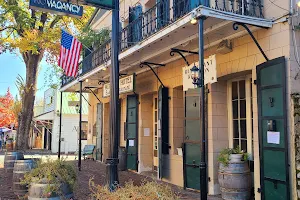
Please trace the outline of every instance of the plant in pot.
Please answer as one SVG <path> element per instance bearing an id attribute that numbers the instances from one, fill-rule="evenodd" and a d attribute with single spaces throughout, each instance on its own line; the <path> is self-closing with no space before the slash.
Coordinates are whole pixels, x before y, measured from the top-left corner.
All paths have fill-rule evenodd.
<path id="1" fill-rule="evenodd" d="M 247 200 L 250 198 L 251 190 L 251 176 L 247 160 L 248 160 L 248 154 L 242 151 L 238 145 L 236 148 L 227 148 L 221 151 L 218 157 L 219 164 L 219 168 L 218 179 L 222 196 L 223 199 L 228 200 L 236 199 L 237 200 Z"/>
<path id="2" fill-rule="evenodd" d="M 248 154 L 242 150 L 241 150 L 239 146 L 235 147 L 237 148 L 226 148 L 221 151 L 218 157 L 218 160 L 220 164 L 224 166 L 228 166 L 229 162 L 240 162 L 247 161 L 248 159 Z"/>
<path id="3" fill-rule="evenodd" d="M 46 162 L 38 162 L 37 167 L 30 172 L 24 175 L 24 179 L 21 183 L 29 185 L 28 199 L 47 198 L 54 198 L 61 197 L 64 199 L 68 199 L 73 197 L 73 192 L 77 177 L 76 172 L 73 165 L 69 164 L 64 160 L 53 160 L 47 159 Z"/>

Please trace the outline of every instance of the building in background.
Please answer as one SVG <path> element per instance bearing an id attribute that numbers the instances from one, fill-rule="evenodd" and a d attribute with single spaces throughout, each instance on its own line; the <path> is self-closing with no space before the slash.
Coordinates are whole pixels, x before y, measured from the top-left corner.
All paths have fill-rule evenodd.
<path id="1" fill-rule="evenodd" d="M 31 148 L 36 149 L 42 149 L 49 150 L 53 153 L 57 153 L 58 151 L 59 130 L 60 120 L 60 93 L 55 89 L 50 88 L 44 92 L 44 103 L 42 111 L 34 116 L 32 126 L 32 131 L 30 139 Z M 78 145 L 79 117 L 78 110 L 75 106 L 79 104 L 79 95 L 74 93 L 63 93 L 62 120 L 62 136 L 61 151 L 67 153 L 74 152 L 78 150 Z M 82 108 L 83 118 L 82 125 L 83 123 L 82 138 L 82 144 L 83 148 L 87 141 L 87 135 L 88 103 L 88 94 L 83 94 L 87 101 L 84 100 Z M 34 109 L 39 111 L 41 108 Z"/>

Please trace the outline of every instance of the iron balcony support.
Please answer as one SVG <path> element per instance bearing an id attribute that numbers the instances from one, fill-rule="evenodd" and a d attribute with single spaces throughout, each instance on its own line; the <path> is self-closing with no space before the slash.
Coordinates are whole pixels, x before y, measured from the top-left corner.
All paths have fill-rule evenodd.
<path id="1" fill-rule="evenodd" d="M 198 52 L 191 51 L 174 48 L 171 48 L 170 55 L 170 56 L 174 56 L 175 54 L 176 53 L 177 53 L 183 58 L 187 65 L 188 66 L 190 65 L 186 58 L 183 54 L 184 53 L 193 54 L 198 55 Z"/>
<path id="2" fill-rule="evenodd" d="M 206 138 L 206 120 L 205 111 L 206 107 L 205 100 L 205 96 L 204 75 L 204 22 L 205 18 L 199 18 L 198 21 L 198 40 L 199 50 L 198 48 L 199 54 L 198 52 L 199 58 L 199 75 L 201 83 L 200 91 L 199 95 L 200 101 L 201 108 L 200 106 L 200 111 L 199 115 L 201 120 L 200 122 L 201 128 L 200 135 L 201 133 L 201 143 L 202 141 L 201 147 L 200 168 L 200 188 L 201 192 L 200 194 L 201 200 L 207 200 L 208 187 L 207 168 L 207 162 L 206 157 L 207 159 L 206 150 L 207 145 Z"/>
<path id="3" fill-rule="evenodd" d="M 59 114 L 60 118 L 59 133 L 59 139 L 58 154 L 58 159 L 60 159 L 61 155 L 61 140 L 62 124 L 62 110 L 63 96 L 63 92 L 60 92 L 60 112 Z"/>
<path id="4" fill-rule="evenodd" d="M 151 65 L 160 66 L 165 66 L 165 64 L 161 64 L 148 62 L 143 62 L 141 63 L 140 64 L 140 68 L 143 68 L 143 66 L 148 66 L 154 74 L 159 81 L 164 88 L 165 86 L 164 85 L 156 73 L 151 66 Z"/>
<path id="5" fill-rule="evenodd" d="M 119 143 L 120 127 L 120 119 L 119 115 L 120 111 L 119 100 L 119 60 L 120 44 L 119 40 L 120 36 L 119 27 L 119 0 L 113 0 L 114 6 L 112 10 L 112 27 L 111 50 L 111 59 L 110 82 L 110 113 L 109 134 L 110 142 L 108 156 L 106 160 L 106 178 L 108 186 L 111 192 L 115 190 L 119 184 L 118 169 L 118 161 L 119 163 L 118 156 Z"/>
<path id="6" fill-rule="evenodd" d="M 237 22 L 236 21 L 233 25 L 233 29 L 236 30 L 238 30 L 238 27 L 241 26 L 246 30 L 251 37 L 252 39 L 255 43 L 258 48 L 266 60 L 266 61 L 270 61 L 269 60 L 265 53 L 254 36 L 253 35 L 249 28 L 248 27 L 245 23 Z"/>
<path id="7" fill-rule="evenodd" d="M 82 93 L 80 94 L 88 104 L 90 107 L 91 105 L 88 101 L 84 96 Z M 80 91 L 76 91 L 76 93 L 80 93 Z M 85 91 L 86 88 L 85 88 L 81 91 Z"/>
<path id="8" fill-rule="evenodd" d="M 95 96 L 97 100 L 101 103 L 100 99 L 99 99 L 92 89 L 92 88 L 96 88 L 94 87 L 85 87 L 85 89 L 87 89 Z"/>
<path id="9" fill-rule="evenodd" d="M 91 105 L 88 101 L 84 96 L 82 93 L 82 96 L 86 102 L 87 102 L 90 107 Z"/>
<path id="10" fill-rule="evenodd" d="M 104 84 L 109 82 L 110 81 L 100 80 L 98 81 L 98 85 Z"/>
<path id="11" fill-rule="evenodd" d="M 79 141 L 78 156 L 78 170 L 81 171 L 81 141 L 82 137 L 81 139 L 82 125 L 82 81 L 79 81 L 80 85 L 80 98 L 79 113 Z"/>

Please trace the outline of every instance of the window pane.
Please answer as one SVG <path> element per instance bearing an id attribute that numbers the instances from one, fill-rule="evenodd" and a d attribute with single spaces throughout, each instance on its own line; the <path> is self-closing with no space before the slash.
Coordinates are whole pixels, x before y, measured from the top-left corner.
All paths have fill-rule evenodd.
<path id="1" fill-rule="evenodd" d="M 233 119 L 237 119 L 238 117 L 238 101 L 234 101 L 233 100 L 232 105 Z"/>
<path id="2" fill-rule="evenodd" d="M 239 89 L 240 97 L 238 98 L 243 99 L 245 98 L 245 80 L 241 80 L 243 81 L 239 81 Z"/>
<path id="3" fill-rule="evenodd" d="M 246 118 L 246 100 L 240 100 L 240 118 Z"/>
<path id="4" fill-rule="evenodd" d="M 157 122 L 157 111 L 155 111 L 155 122 Z"/>
<path id="5" fill-rule="evenodd" d="M 241 140 L 241 150 L 244 150 L 242 151 L 247 152 L 247 140 Z"/>
<path id="6" fill-rule="evenodd" d="M 157 109 L 157 98 L 155 98 L 155 109 Z"/>
<path id="7" fill-rule="evenodd" d="M 157 136 L 157 124 L 155 124 L 155 128 L 154 133 L 155 131 L 155 136 Z"/>
<path id="8" fill-rule="evenodd" d="M 237 86 L 237 82 L 232 82 L 232 100 L 238 99 L 238 93 Z"/>
<path id="9" fill-rule="evenodd" d="M 239 146 L 239 139 L 233 139 L 233 148 L 237 148 L 235 147 Z"/>
<path id="10" fill-rule="evenodd" d="M 238 120 L 234 120 L 233 123 L 233 137 L 235 138 L 239 138 L 239 131 L 238 124 Z"/>
<path id="11" fill-rule="evenodd" d="M 241 135 L 241 138 L 245 138 L 246 139 L 247 138 L 246 131 L 246 120 L 240 120 Z"/>

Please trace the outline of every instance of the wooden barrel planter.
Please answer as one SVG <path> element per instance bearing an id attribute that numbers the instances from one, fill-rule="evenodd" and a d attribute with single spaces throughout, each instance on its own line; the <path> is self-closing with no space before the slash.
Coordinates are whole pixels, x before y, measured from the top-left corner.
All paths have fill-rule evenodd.
<path id="1" fill-rule="evenodd" d="M 13 172 L 14 166 L 15 161 L 18 160 L 23 160 L 24 158 L 24 154 L 21 152 L 6 152 L 4 160 L 4 167 L 7 173 L 8 172 Z"/>
<path id="2" fill-rule="evenodd" d="M 74 195 L 73 196 L 73 192 L 70 188 L 66 183 L 62 183 L 60 187 L 60 194 L 53 192 L 47 192 L 47 191 L 49 187 L 49 182 L 48 184 L 46 179 L 44 180 L 40 180 L 39 183 L 32 183 L 29 188 L 28 196 L 28 200 L 38 200 L 36 199 L 43 200 L 55 200 L 68 199 L 72 199 Z"/>
<path id="3" fill-rule="evenodd" d="M 248 163 L 243 161 L 239 161 L 241 162 L 229 162 L 228 166 L 224 166 L 221 162 L 220 164 L 218 178 L 221 191 L 222 195 L 222 198 L 226 200 L 248 200 L 250 199 L 251 191 L 251 174 L 248 165 Z"/>
<path id="4" fill-rule="evenodd" d="M 26 159 L 22 160 L 16 160 L 14 165 L 13 176 L 13 188 L 14 194 L 15 194 L 20 197 L 21 197 L 25 196 L 28 191 L 28 185 L 25 185 L 21 183 L 24 178 L 24 176 L 26 173 L 31 171 L 32 169 L 36 167 L 37 163 L 36 159 Z"/>

